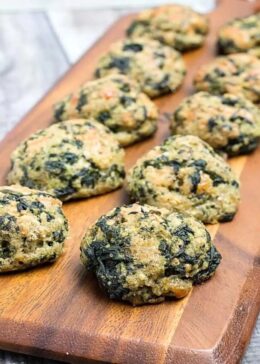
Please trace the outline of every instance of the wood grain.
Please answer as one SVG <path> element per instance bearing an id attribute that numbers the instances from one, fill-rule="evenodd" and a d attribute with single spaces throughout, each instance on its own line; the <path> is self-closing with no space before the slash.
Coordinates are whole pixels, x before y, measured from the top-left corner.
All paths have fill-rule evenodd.
<path id="1" fill-rule="evenodd" d="M 67 249 L 64 255 L 55 265 L 47 266 L 19 274 L 0 276 L 0 327 L 5 327 L 0 332 L 0 347 L 6 349 L 78 363 L 87 359 L 121 363 L 218 363 L 237 363 L 249 338 L 260 305 L 259 282 L 260 277 L 259 256 L 259 229 L 258 218 L 260 211 L 258 181 L 260 177 L 260 150 L 247 158 L 243 157 L 232 159 L 232 165 L 238 174 L 242 173 L 242 205 L 234 222 L 209 228 L 213 236 L 217 230 L 215 242 L 224 259 L 214 278 L 204 284 L 193 289 L 192 293 L 183 300 L 152 306 L 133 308 L 127 305 L 109 301 L 98 288 L 93 276 L 87 275 L 79 262 L 79 242 L 87 227 L 103 213 L 128 200 L 123 189 L 106 195 L 87 200 L 65 204 L 65 211 L 71 225 L 70 237 L 67 242 Z M 7 137 L 0 146 L 1 180 L 2 185 L 10 165 L 9 155 L 18 143 L 34 131 L 49 124 L 51 116 L 51 105 L 86 80 L 91 78 L 98 58 L 108 47 L 111 42 L 121 37 L 124 30 L 131 20 L 127 17 L 121 20 L 92 48 Z M 142 154 L 156 144 L 160 143 L 168 133 L 168 123 L 163 113 L 173 111 L 183 97 L 192 91 L 191 80 L 199 65 L 214 57 L 215 30 L 230 17 L 246 15 L 252 11 L 247 3 L 232 0 L 226 1 L 211 16 L 211 33 L 204 48 L 188 53 L 185 58 L 189 72 L 184 85 L 176 95 L 164 97 L 156 101 L 162 112 L 158 132 L 154 138 L 128 148 L 126 162 L 128 168 Z"/>

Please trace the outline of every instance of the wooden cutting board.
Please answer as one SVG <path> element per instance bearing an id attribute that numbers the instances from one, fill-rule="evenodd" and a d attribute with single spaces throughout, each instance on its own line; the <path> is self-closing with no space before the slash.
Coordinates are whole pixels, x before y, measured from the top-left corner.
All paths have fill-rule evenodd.
<path id="1" fill-rule="evenodd" d="M 13 351 L 78 363 L 82 361 L 98 361 L 119 363 L 144 364 L 174 363 L 178 364 L 237 363 L 247 344 L 260 307 L 260 228 L 259 224 L 260 208 L 260 149 L 248 157 L 233 158 L 230 163 L 242 180 L 242 202 L 234 222 L 211 226 L 209 229 L 223 258 L 222 262 L 215 276 L 203 285 L 195 287 L 187 297 L 178 301 L 168 301 L 162 304 L 133 308 L 129 305 L 110 301 L 99 289 L 93 275 L 87 275 L 79 260 L 79 245 L 85 230 L 102 214 L 128 200 L 124 189 L 102 196 L 66 204 L 64 208 L 71 227 L 65 254 L 56 264 L 39 268 L 26 272 L 0 276 L 0 348 Z M 122 37 L 133 16 L 121 18 L 80 60 L 36 106 L 6 138 L 0 145 L 0 183 L 4 185 L 6 173 L 10 167 L 10 154 L 19 142 L 32 133 L 50 124 L 52 104 L 87 80 L 92 78 L 94 68 L 100 55 L 105 52 L 112 42 Z M 161 141 L 169 134 L 167 118 L 164 113 L 173 112 L 183 97 L 192 92 L 192 78 L 199 66 L 211 60 L 215 55 L 216 32 L 220 25 L 237 16 L 243 16 L 253 13 L 253 8 L 247 2 L 236 0 L 223 0 L 210 16 L 211 32 L 203 48 L 185 54 L 188 73 L 184 85 L 175 95 L 162 97 L 156 101 L 161 111 L 159 129 L 155 137 L 127 149 L 126 166 L 131 166 L 139 156 Z"/>

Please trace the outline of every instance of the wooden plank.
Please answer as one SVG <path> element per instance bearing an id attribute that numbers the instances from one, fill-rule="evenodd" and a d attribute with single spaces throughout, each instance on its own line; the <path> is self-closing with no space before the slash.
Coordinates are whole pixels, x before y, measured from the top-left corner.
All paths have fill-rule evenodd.
<path id="1" fill-rule="evenodd" d="M 167 302 L 160 305 L 133 309 L 129 306 L 108 301 L 97 287 L 96 283 L 90 276 L 87 281 L 84 269 L 79 265 L 78 248 L 80 239 L 86 227 L 102 213 L 125 200 L 124 191 L 119 191 L 92 199 L 67 204 L 65 209 L 72 226 L 66 254 L 53 267 L 44 267 L 20 274 L 5 276 L 0 278 L 0 325 L 5 327 L 4 332 L 0 332 L 0 344 L 3 348 L 79 362 L 83 358 L 98 360 L 129 363 L 167 363 L 175 360 L 179 363 L 211 363 L 224 362 L 233 363 L 241 354 L 247 341 L 259 308 L 259 289 L 258 281 L 260 277 L 259 260 L 259 244 L 255 231 L 260 208 L 257 203 L 258 195 L 257 181 L 260 176 L 260 169 L 255 167 L 260 161 L 260 150 L 248 158 L 240 157 L 231 161 L 238 174 L 246 163 L 245 170 L 242 174 L 243 198 L 242 206 L 234 222 L 222 225 L 217 235 L 216 243 L 224 258 L 222 263 L 215 277 L 204 285 L 195 288 L 190 296 L 178 302 Z M 118 22 L 106 35 L 67 75 L 1 144 L 2 183 L 9 166 L 8 156 L 18 142 L 35 130 L 48 124 L 51 116 L 51 104 L 91 76 L 98 57 L 107 48 L 109 43 L 121 36 L 130 18 Z M 198 66 L 213 57 L 214 32 L 203 49 L 189 53 L 185 57 L 190 72 L 184 85 L 176 95 L 161 98 L 157 102 L 162 111 L 172 111 L 183 97 L 191 91 L 191 79 Z M 226 9 L 218 9 L 212 19 L 212 28 L 215 29 L 229 18 L 231 12 L 235 15 L 245 15 L 251 11 L 248 4 L 232 0 L 224 3 Z M 131 165 L 138 156 L 155 144 L 161 141 L 168 132 L 168 126 L 165 120 L 161 118 L 159 131 L 154 138 L 129 148 L 127 154 L 127 166 Z M 13 304 L 7 304 L 11 296 Z M 250 178 L 253 172 L 255 178 Z"/>
<path id="2" fill-rule="evenodd" d="M 42 96 L 61 76 L 69 68 L 69 63 L 61 49 L 48 23 L 48 18 L 42 13 L 18 13 L 14 14 L 0 14 L 0 117 L 0 140 L 4 134 L 14 126 L 17 122 Z"/>

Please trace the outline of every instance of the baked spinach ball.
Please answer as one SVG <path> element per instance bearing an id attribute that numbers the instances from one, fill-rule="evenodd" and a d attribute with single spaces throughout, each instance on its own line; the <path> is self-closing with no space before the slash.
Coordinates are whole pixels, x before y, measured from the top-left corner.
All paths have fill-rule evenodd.
<path id="1" fill-rule="evenodd" d="M 64 244 L 68 231 L 68 224 L 61 208 L 62 204 L 61 201 L 44 192 L 39 191 L 16 185 L 17 186 L 4 186 L 0 187 L 0 273 L 19 270 L 22 270 L 49 262 L 54 262 L 62 253 Z"/>
<path id="2" fill-rule="evenodd" d="M 142 91 L 151 97 L 156 97 L 167 93 L 174 92 L 179 87 L 182 82 L 186 72 L 184 62 L 179 52 L 154 40 L 138 38 L 133 40 L 128 39 L 114 43 L 110 48 L 107 53 L 102 56 L 99 60 L 95 74 L 97 78 L 113 74 L 124 74 L 129 76 L 138 82 Z"/>
<path id="3" fill-rule="evenodd" d="M 37 132 L 19 145 L 12 155 L 12 165 L 11 170 L 8 175 L 8 184 L 18 184 L 32 188 L 43 190 L 65 201 L 70 199 L 88 197 L 108 192 L 113 190 L 121 186 L 123 182 L 125 174 L 124 169 L 124 152 L 110 131 L 100 123 L 90 120 L 76 119 L 59 123 Z"/>
<path id="4" fill-rule="evenodd" d="M 216 95 L 212 95 L 206 92 L 199 92 L 183 100 L 173 115 L 171 126 L 171 130 L 173 134 L 189 135 L 195 135 L 210 144 L 213 148 L 224 152 L 231 156 L 248 153 L 254 150 L 257 146 L 258 140 L 260 136 L 260 111 L 253 103 L 246 99 L 232 94 L 225 94 L 220 96 Z"/>
<path id="5" fill-rule="evenodd" d="M 220 95 L 228 93 L 247 98 L 258 106 L 260 105 L 260 60 L 255 56 L 245 53 L 239 53 L 226 56 L 222 56 L 218 57 L 208 64 L 201 67 L 195 77 L 194 84 L 197 91 L 206 91 L 213 94 Z"/>
<path id="6" fill-rule="evenodd" d="M 205 223 L 214 223 L 228 221 L 232 220 L 238 208 L 239 200 L 239 182 L 229 166 L 222 157 L 217 154 L 209 145 L 196 136 L 183 136 L 177 135 L 167 138 L 163 144 L 154 148 L 138 160 L 134 166 L 129 172 L 127 178 L 127 189 L 132 200 L 148 204 L 154 206 L 166 208 L 172 211 L 185 212 Z"/>
<path id="7" fill-rule="evenodd" d="M 168 297 L 182 298 L 188 294 L 194 284 L 201 283 L 213 275 L 222 258 L 212 243 L 210 236 L 204 225 L 190 216 L 146 205 L 134 204 L 115 208 L 107 214 L 99 218 L 95 224 L 88 230 L 81 244 L 81 260 L 88 270 L 94 271 L 100 285 L 106 292 L 111 299 L 127 301 L 134 305 L 162 302 Z"/>
<path id="8" fill-rule="evenodd" d="M 209 29 L 209 23 L 207 17 L 200 14 L 188 7 L 175 4 L 177 5 L 167 5 L 142 11 L 132 23 L 127 31 L 127 35 L 132 38 L 141 37 L 157 40 L 180 51 L 184 51 L 195 48 L 200 47 L 204 41 Z"/>
<path id="9" fill-rule="evenodd" d="M 92 118 L 108 127 L 114 134 L 120 145 L 125 146 L 146 138 L 152 135 L 156 129 L 158 114 L 156 106 L 140 89 L 139 85 L 134 81 L 123 75 L 113 75 L 92 81 L 85 84 L 76 92 L 68 96 L 63 100 L 55 105 L 54 112 L 55 121 L 61 121 L 79 117 L 88 119 Z"/>
<path id="10" fill-rule="evenodd" d="M 229 22 L 220 29 L 218 39 L 218 49 L 220 53 L 226 54 L 230 54 L 240 52 L 248 52 L 260 58 L 260 12 L 246 17 L 233 20 Z"/>

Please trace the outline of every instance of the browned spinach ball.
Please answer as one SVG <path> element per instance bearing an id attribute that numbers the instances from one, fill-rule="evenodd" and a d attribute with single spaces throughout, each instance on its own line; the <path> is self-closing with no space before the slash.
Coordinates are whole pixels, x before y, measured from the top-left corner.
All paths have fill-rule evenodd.
<path id="1" fill-rule="evenodd" d="M 168 138 L 162 145 L 155 147 L 137 161 L 127 175 L 127 189 L 133 201 L 137 201 L 159 207 L 163 207 L 173 211 L 185 212 L 206 223 L 215 223 L 219 221 L 228 221 L 232 220 L 238 208 L 240 198 L 239 189 L 239 183 L 237 178 L 229 166 L 222 157 L 217 154 L 210 146 L 199 138 L 191 135 L 185 136 L 177 135 Z"/>
<path id="2" fill-rule="evenodd" d="M 254 150 L 257 146 L 260 135 L 260 110 L 251 102 L 245 98 L 230 94 L 218 95 L 212 95 L 206 92 L 199 92 L 183 100 L 174 113 L 171 124 L 171 129 L 173 134 L 189 135 L 196 135 L 211 145 L 215 149 L 228 154 L 230 156 L 248 153 Z"/>
<path id="3" fill-rule="evenodd" d="M 9 184 L 18 184 L 45 191 L 65 201 L 70 199 L 90 197 L 114 190 L 122 185 L 125 176 L 124 167 L 124 150 L 120 147 L 113 134 L 104 126 L 94 120 L 78 119 L 74 119 L 55 124 L 37 132 L 24 141 L 20 143 L 16 149 L 12 154 L 12 166 L 8 176 L 8 180 Z"/>
<path id="4" fill-rule="evenodd" d="M 127 75 L 136 81 L 139 85 L 142 91 L 151 97 L 157 97 L 164 94 L 175 92 L 182 82 L 186 72 L 185 64 L 180 53 L 172 48 L 161 44 L 158 41 L 140 38 L 132 40 L 128 39 L 114 43 L 111 45 L 107 53 L 102 56 L 98 62 L 95 74 L 98 78 L 109 75 L 122 74 Z"/>
<path id="5" fill-rule="evenodd" d="M 210 235 L 202 223 L 189 216 L 146 205 L 134 204 L 115 208 L 107 214 L 100 217 L 96 222 L 86 233 L 81 245 L 81 260 L 88 270 L 92 270 L 96 275 L 99 283 L 111 299 L 127 301 L 134 305 L 163 302 L 167 297 L 181 298 L 188 294 L 193 285 L 203 282 L 213 275 L 222 258 L 212 243 Z"/>
<path id="6" fill-rule="evenodd" d="M 194 80 L 194 84 L 197 91 L 206 91 L 212 94 L 221 95 L 228 93 L 247 98 L 252 102 L 258 106 L 260 105 L 260 59 L 259 59 L 253 55 L 246 53 L 240 53 L 236 54 L 232 54 L 225 56 L 219 56 L 209 63 L 201 66 L 196 75 Z"/>
<path id="7" fill-rule="evenodd" d="M 203 44 L 209 29 L 209 23 L 207 17 L 194 11 L 188 7 L 176 4 L 171 4 L 145 10 L 139 13 L 128 29 L 127 32 L 128 37 L 135 39 L 136 37 L 140 37 L 157 40 L 182 52 L 191 49 L 199 47 Z"/>
<path id="8" fill-rule="evenodd" d="M 54 106 L 54 117 L 56 122 L 58 122 L 78 117 L 87 119 L 91 118 L 108 127 L 118 141 L 120 145 L 126 146 L 151 136 L 155 132 L 157 125 L 158 112 L 156 105 L 150 100 L 148 96 L 141 92 L 140 87 L 135 81 L 124 75 L 111 75 L 97 80 L 89 81 L 74 93 L 68 96 Z"/>
<path id="9" fill-rule="evenodd" d="M 243 52 L 247 52 L 260 58 L 260 12 L 243 18 L 238 18 L 231 21 L 226 24 L 220 29 L 218 39 L 218 48 L 219 52 L 225 54 L 229 54 Z"/>
<path id="10" fill-rule="evenodd" d="M 49 262 L 53 262 L 62 254 L 63 250 L 64 242 L 68 232 L 68 223 L 66 218 L 63 213 L 61 201 L 46 193 L 16 185 L 14 186 L 6 186 L 0 187 L 0 272 L 7 272 L 11 271 L 22 270 Z"/>

